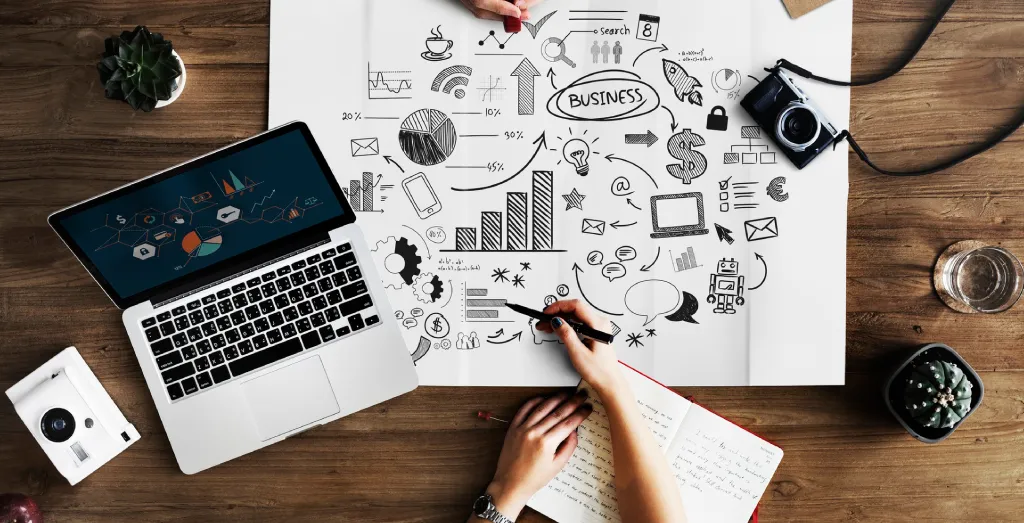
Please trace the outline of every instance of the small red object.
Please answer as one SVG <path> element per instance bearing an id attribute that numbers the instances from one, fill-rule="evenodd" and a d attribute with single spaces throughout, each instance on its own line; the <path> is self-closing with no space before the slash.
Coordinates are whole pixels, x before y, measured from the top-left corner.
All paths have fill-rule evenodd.
<path id="1" fill-rule="evenodd" d="M 508 16 L 505 16 L 503 20 L 504 25 L 504 29 L 506 33 L 519 33 L 522 29 L 522 23 L 520 18 Z M 505 0 L 513 4 L 516 0 Z"/>
<path id="2" fill-rule="evenodd" d="M 477 411 L 477 417 L 484 420 L 489 421 L 496 421 L 508 424 L 509 421 L 496 417 L 493 413 L 485 411 Z"/>

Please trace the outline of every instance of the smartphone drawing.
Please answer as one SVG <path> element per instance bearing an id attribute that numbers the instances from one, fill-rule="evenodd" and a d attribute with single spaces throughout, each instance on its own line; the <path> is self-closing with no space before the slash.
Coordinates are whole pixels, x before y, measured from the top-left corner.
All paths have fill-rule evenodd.
<path id="1" fill-rule="evenodd" d="M 430 184 L 424 173 L 420 172 L 409 177 L 402 181 L 402 186 L 405 193 L 420 219 L 425 219 L 440 211 L 442 207 L 438 199 L 434 190 Z"/>

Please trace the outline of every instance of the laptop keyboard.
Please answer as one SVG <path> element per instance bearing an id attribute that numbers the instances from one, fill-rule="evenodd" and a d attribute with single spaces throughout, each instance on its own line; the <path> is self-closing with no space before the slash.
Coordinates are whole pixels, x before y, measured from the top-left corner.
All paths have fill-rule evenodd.
<path id="1" fill-rule="evenodd" d="M 241 282 L 180 304 L 143 320 L 141 324 L 171 401 L 180 400 L 289 357 L 380 323 L 351 245 L 347 243 L 305 257 L 298 261 L 248 276 Z"/>

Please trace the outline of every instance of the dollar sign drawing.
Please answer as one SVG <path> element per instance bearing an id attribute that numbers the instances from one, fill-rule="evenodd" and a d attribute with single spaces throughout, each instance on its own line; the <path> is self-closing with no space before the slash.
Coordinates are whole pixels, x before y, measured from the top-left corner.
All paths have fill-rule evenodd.
<path id="1" fill-rule="evenodd" d="M 119 223 L 123 225 L 126 223 L 126 219 L 121 216 L 122 215 L 118 215 L 117 214 L 116 219 Z"/>
<path id="2" fill-rule="evenodd" d="M 439 333 L 443 330 L 442 327 L 440 318 L 435 318 L 432 325 L 432 331 L 435 333 Z"/>
<path id="3" fill-rule="evenodd" d="M 449 333 L 450 327 L 445 317 L 438 313 L 433 313 L 425 319 L 424 326 L 427 334 L 434 338 L 440 339 L 446 337 Z"/>
<path id="4" fill-rule="evenodd" d="M 681 180 L 684 184 L 688 184 L 694 179 L 699 177 L 705 173 L 707 166 L 707 158 L 701 153 L 693 149 L 706 144 L 703 138 L 689 129 L 685 129 L 670 138 L 667 145 L 668 152 L 674 158 L 681 161 L 681 164 L 672 164 L 665 167 L 672 176 Z"/>

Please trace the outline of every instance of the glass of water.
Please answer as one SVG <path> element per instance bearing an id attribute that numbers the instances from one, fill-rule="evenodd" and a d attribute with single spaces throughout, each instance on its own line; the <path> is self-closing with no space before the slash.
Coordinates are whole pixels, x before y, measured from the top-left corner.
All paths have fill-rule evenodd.
<path id="1" fill-rule="evenodd" d="M 952 245 L 940 256 L 934 271 L 936 290 L 943 301 L 956 310 L 964 312 L 998 313 L 1010 309 L 1019 299 L 1024 289 L 1024 268 L 1019 260 L 1010 252 L 1000 247 L 989 246 L 977 241 L 963 241 Z"/>

